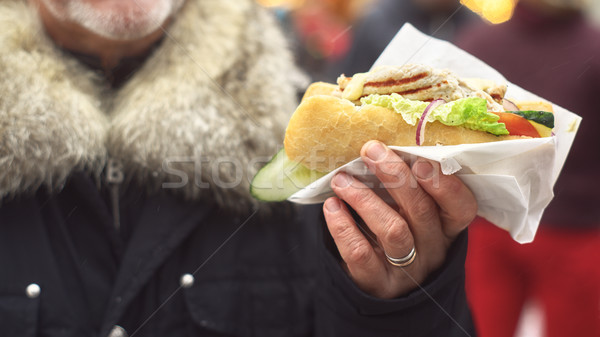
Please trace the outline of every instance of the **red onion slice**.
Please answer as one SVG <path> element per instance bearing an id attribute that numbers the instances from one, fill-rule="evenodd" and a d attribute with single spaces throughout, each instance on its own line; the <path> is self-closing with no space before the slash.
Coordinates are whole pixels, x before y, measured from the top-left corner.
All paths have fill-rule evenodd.
<path id="1" fill-rule="evenodd" d="M 424 141 L 425 127 L 427 123 L 426 119 L 429 113 L 439 106 L 447 102 L 443 99 L 436 99 L 429 104 L 424 111 L 421 116 L 417 127 L 416 138 L 416 143 L 419 147 Z"/>
<path id="2" fill-rule="evenodd" d="M 517 105 L 513 102 L 507 99 L 503 99 L 502 104 L 505 111 L 518 111 L 520 110 Z"/>

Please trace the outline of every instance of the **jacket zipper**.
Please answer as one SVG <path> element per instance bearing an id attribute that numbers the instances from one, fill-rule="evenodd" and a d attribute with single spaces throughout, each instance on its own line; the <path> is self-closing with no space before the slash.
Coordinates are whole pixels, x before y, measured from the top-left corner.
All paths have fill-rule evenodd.
<path id="1" fill-rule="evenodd" d="M 115 227 L 119 232 L 120 228 L 120 215 L 119 200 L 120 186 L 124 179 L 123 169 L 122 165 L 119 161 L 109 158 L 107 164 L 106 175 L 106 179 L 110 189 L 110 201 L 112 210 L 113 218 L 113 222 Z"/>

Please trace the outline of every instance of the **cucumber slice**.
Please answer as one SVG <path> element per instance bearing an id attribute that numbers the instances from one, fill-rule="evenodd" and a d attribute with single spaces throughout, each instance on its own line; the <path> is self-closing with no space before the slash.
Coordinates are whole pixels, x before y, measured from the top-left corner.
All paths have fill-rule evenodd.
<path id="1" fill-rule="evenodd" d="M 540 111 L 506 111 L 511 113 L 516 114 L 528 120 L 533 121 L 540 124 L 545 126 L 551 129 L 554 128 L 554 115 L 552 112 Z"/>
<path id="2" fill-rule="evenodd" d="M 262 201 L 283 201 L 296 192 L 325 175 L 327 173 L 311 170 L 299 163 L 291 161 L 287 156 L 283 147 L 254 177 L 250 185 L 250 193 L 255 198 Z"/>

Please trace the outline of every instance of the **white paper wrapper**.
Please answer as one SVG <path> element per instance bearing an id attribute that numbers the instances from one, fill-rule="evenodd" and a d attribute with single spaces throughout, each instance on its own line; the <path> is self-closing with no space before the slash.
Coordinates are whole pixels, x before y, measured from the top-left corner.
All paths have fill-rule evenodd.
<path id="1" fill-rule="evenodd" d="M 391 147 L 406 158 L 423 157 L 440 162 L 443 174 L 457 174 L 473 192 L 479 204 L 478 214 L 501 228 L 507 230 L 516 241 L 522 243 L 532 242 L 544 210 L 553 197 L 552 189 L 564 163 L 581 121 L 580 117 L 554 104 L 555 114 L 555 136 L 547 138 L 505 141 L 500 142 L 451 146 L 419 147 Z M 410 24 L 406 24 L 397 34 L 384 51 L 374 65 L 401 65 L 409 63 L 422 63 L 433 67 L 450 69 L 460 77 L 467 78 L 472 77 L 488 79 L 508 84 L 507 98 L 518 100 L 541 100 L 541 98 L 510 83 L 499 73 L 485 63 L 448 42 L 436 39 L 421 33 Z M 301 204 L 320 203 L 333 194 L 330 188 L 330 180 L 335 173 L 341 170 L 357 175 L 366 176 L 367 172 L 365 165 L 358 159 L 339 168 L 291 196 L 288 200 Z"/>

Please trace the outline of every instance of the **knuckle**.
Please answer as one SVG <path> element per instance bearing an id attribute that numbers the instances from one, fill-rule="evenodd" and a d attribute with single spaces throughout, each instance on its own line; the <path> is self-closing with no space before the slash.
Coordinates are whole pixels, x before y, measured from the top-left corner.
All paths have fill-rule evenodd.
<path id="1" fill-rule="evenodd" d="M 411 245 L 412 240 L 410 231 L 406 222 L 399 218 L 394 218 L 391 222 L 386 231 L 383 238 L 385 242 L 392 243 L 399 245 Z"/>
<path id="2" fill-rule="evenodd" d="M 374 201 L 375 195 L 371 190 L 367 189 L 355 189 L 347 195 L 347 200 L 350 204 L 355 205 L 362 205 L 364 206 L 372 204 Z"/>
<path id="3" fill-rule="evenodd" d="M 472 202 L 464 204 L 465 209 L 464 210 L 460 215 L 459 221 L 466 226 L 467 225 L 473 221 L 477 214 L 478 208 L 477 203 L 475 202 Z"/>
<path id="4" fill-rule="evenodd" d="M 435 204 L 432 199 L 424 194 L 421 195 L 421 196 L 414 199 L 410 206 L 410 208 L 408 211 L 412 218 L 419 219 L 426 219 L 437 215 L 437 208 Z"/>
<path id="5" fill-rule="evenodd" d="M 406 164 L 398 157 L 386 161 L 381 164 L 378 168 L 378 175 L 382 180 L 390 182 L 401 183 L 407 181 L 409 174 L 409 170 Z"/>
<path id="6" fill-rule="evenodd" d="M 462 200 L 459 206 L 453 214 L 455 219 L 461 223 L 468 224 L 474 219 L 477 213 L 478 209 L 477 202 L 471 192 L 464 185 L 458 178 L 453 177 L 457 179 L 449 179 L 446 186 L 446 190 L 447 196 L 456 200 Z"/>
<path id="7" fill-rule="evenodd" d="M 464 189 L 463 191 L 464 186 L 461 180 L 454 176 L 447 176 L 448 179 L 446 180 L 444 188 L 445 188 L 445 192 L 449 195 L 458 195 L 464 193 Z"/>
<path id="8" fill-rule="evenodd" d="M 351 247 L 349 253 L 347 263 L 361 265 L 365 265 L 369 262 L 370 258 L 370 248 L 366 244 L 356 243 Z"/>
<path id="9" fill-rule="evenodd" d="M 331 233 L 333 237 L 345 242 L 351 238 L 352 234 L 351 224 L 346 221 L 338 221 L 333 223 L 332 229 L 332 233 Z"/>

